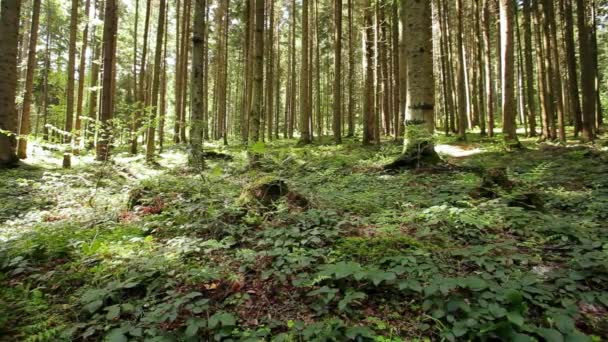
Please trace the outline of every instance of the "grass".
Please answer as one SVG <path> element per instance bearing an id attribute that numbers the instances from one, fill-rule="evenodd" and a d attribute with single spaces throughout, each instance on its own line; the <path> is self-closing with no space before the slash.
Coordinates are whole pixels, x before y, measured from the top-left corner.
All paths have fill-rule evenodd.
<path id="1" fill-rule="evenodd" d="M 608 154 L 601 141 L 595 146 L 554 146 L 525 140 L 526 150 L 506 152 L 498 140 L 471 135 L 468 143 L 457 142 L 453 137 L 439 137 L 438 148 L 448 162 L 462 167 L 439 171 L 408 171 L 396 174 L 384 174 L 381 167 L 400 154 L 401 146 L 390 143 L 366 148 L 351 140 L 340 146 L 320 144 L 298 149 L 293 141 L 283 141 L 255 147 L 264 155 L 259 169 L 249 169 L 246 150 L 237 146 L 207 146 L 233 156 L 235 161 L 210 160 L 204 175 L 187 168 L 185 150 L 175 146 L 164 153 L 155 167 L 145 165 L 143 158 L 120 153 L 109 163 L 96 163 L 87 155 L 74 158 L 74 169 L 60 169 L 60 156 L 36 148 L 28 165 L 0 174 L 0 192 L 5 200 L 0 207 L 0 339 L 39 341 L 84 340 L 262 340 L 303 341 L 356 340 L 403 341 L 488 339 L 570 341 L 600 340 L 608 334 L 608 234 L 604 228 L 608 213 Z M 298 208 L 283 199 L 270 207 L 241 205 L 242 191 L 264 179 L 280 178 L 310 202 L 311 209 Z M 497 189 L 498 198 L 477 198 L 471 195 L 481 182 L 477 168 L 506 167 L 514 186 L 512 190 Z M 542 208 L 522 207 L 517 200 L 532 193 L 542 200 Z"/>

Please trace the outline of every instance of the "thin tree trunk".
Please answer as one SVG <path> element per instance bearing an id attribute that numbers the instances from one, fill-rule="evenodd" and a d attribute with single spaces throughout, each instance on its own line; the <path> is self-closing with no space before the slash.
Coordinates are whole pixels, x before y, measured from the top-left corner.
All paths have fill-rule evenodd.
<path id="1" fill-rule="evenodd" d="M 114 101 L 113 100 L 115 83 L 115 77 L 114 68 L 116 61 L 116 49 L 118 17 L 116 0 L 106 0 L 105 5 L 103 44 L 103 78 L 100 123 L 100 132 L 96 152 L 96 158 L 100 161 L 107 161 L 110 154 L 109 150 L 111 129 L 110 122 L 112 118 L 113 114 Z"/>
<path id="2" fill-rule="evenodd" d="M 38 33 L 40 12 L 41 0 L 33 0 L 33 7 L 30 34 L 29 49 L 27 63 L 27 70 L 25 82 L 25 89 L 20 128 L 18 146 L 18 157 L 21 159 L 27 159 L 27 137 L 30 133 L 31 127 L 30 113 L 33 94 L 33 82 L 36 66 L 36 50 L 38 38 Z"/>
<path id="3" fill-rule="evenodd" d="M 595 123 L 596 101 L 595 92 L 594 61 L 592 45 L 592 21 L 590 17 L 590 7 L 585 0 L 576 0 L 577 6 L 577 15 L 579 38 L 579 43 L 581 70 L 582 109 L 583 114 L 582 117 L 582 137 L 583 141 L 593 141 L 595 138 Z"/>
<path id="4" fill-rule="evenodd" d="M 301 133 L 299 144 L 311 144 L 310 127 L 311 114 L 310 99 L 310 95 L 309 62 L 309 12 L 309 0 L 303 0 L 302 21 L 302 43 L 301 41 L 302 50 L 300 92 L 300 135 Z"/>
<path id="5" fill-rule="evenodd" d="M 342 0 L 334 0 L 334 24 L 335 28 L 334 35 L 334 58 L 335 68 L 334 83 L 333 116 L 333 125 L 332 125 L 335 144 L 341 144 L 342 140 L 342 103 L 341 92 L 342 86 L 341 82 L 342 76 Z"/>
<path id="6" fill-rule="evenodd" d="M 374 140 L 375 124 L 374 97 L 374 28 L 372 19 L 371 0 L 366 0 L 364 4 L 364 25 L 365 37 L 364 52 L 366 68 L 365 69 L 365 81 L 364 106 L 363 145 L 371 144 Z"/>
<path id="7" fill-rule="evenodd" d="M 152 86 L 151 103 L 151 109 L 148 121 L 146 152 L 146 160 L 149 162 L 153 162 L 155 155 L 155 135 L 157 127 L 158 113 L 158 98 L 160 89 L 161 73 L 161 67 L 163 51 L 163 43 L 166 13 L 166 0 L 160 0 L 160 5 L 158 19 L 156 43 Z"/>

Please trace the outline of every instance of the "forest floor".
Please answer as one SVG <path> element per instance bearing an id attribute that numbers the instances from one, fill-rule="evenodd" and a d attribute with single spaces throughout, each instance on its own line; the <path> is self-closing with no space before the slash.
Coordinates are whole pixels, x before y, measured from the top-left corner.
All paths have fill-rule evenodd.
<path id="1" fill-rule="evenodd" d="M 142 159 L 117 150 L 112 162 L 98 164 L 89 156 L 75 157 L 72 169 L 62 170 L 60 155 L 35 146 L 33 159 L 19 168 L 0 172 L 0 340 L 19 341 L 105 340 L 110 341 L 228 341 L 349 341 L 503 340 L 508 341 L 599 341 L 608 336 L 608 142 L 602 139 L 593 146 L 571 144 L 563 146 L 525 141 L 526 150 L 506 152 L 498 139 L 485 139 L 472 135 L 468 144 L 457 143 L 455 138 L 440 137 L 438 148 L 451 167 L 387 173 L 381 168 L 398 156 L 402 147 L 388 142 L 380 147 L 362 147 L 352 140 L 340 146 L 324 145 L 296 148 L 294 140 L 253 147 L 264 156 L 258 170 L 248 168 L 247 151 L 237 147 L 214 147 L 231 158 L 209 160 L 204 174 L 186 167 L 186 150 L 176 147 L 167 150 L 152 168 Z M 506 168 L 508 179 L 499 180 L 501 168 Z"/>

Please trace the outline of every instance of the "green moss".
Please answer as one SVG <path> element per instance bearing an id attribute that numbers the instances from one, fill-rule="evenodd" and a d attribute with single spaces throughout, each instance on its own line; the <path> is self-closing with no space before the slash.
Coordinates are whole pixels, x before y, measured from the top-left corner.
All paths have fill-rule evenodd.
<path id="1" fill-rule="evenodd" d="M 359 262 L 377 262 L 384 258 L 400 256 L 416 250 L 424 250 L 430 248 L 422 243 L 410 237 L 404 236 L 384 236 L 371 238 L 359 237 L 351 237 L 343 238 L 338 244 L 336 251 L 338 255 L 346 259 L 353 259 Z"/>

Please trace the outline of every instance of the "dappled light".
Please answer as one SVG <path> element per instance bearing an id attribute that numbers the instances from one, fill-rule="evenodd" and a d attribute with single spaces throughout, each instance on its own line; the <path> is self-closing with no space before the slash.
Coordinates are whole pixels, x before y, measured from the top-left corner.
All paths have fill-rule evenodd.
<path id="1" fill-rule="evenodd" d="M 608 338 L 608 137 L 606 133 L 608 0 L 0 0 L 0 341 L 49 342 L 222 342 L 432 342 L 437 341 L 598 342 Z"/>

